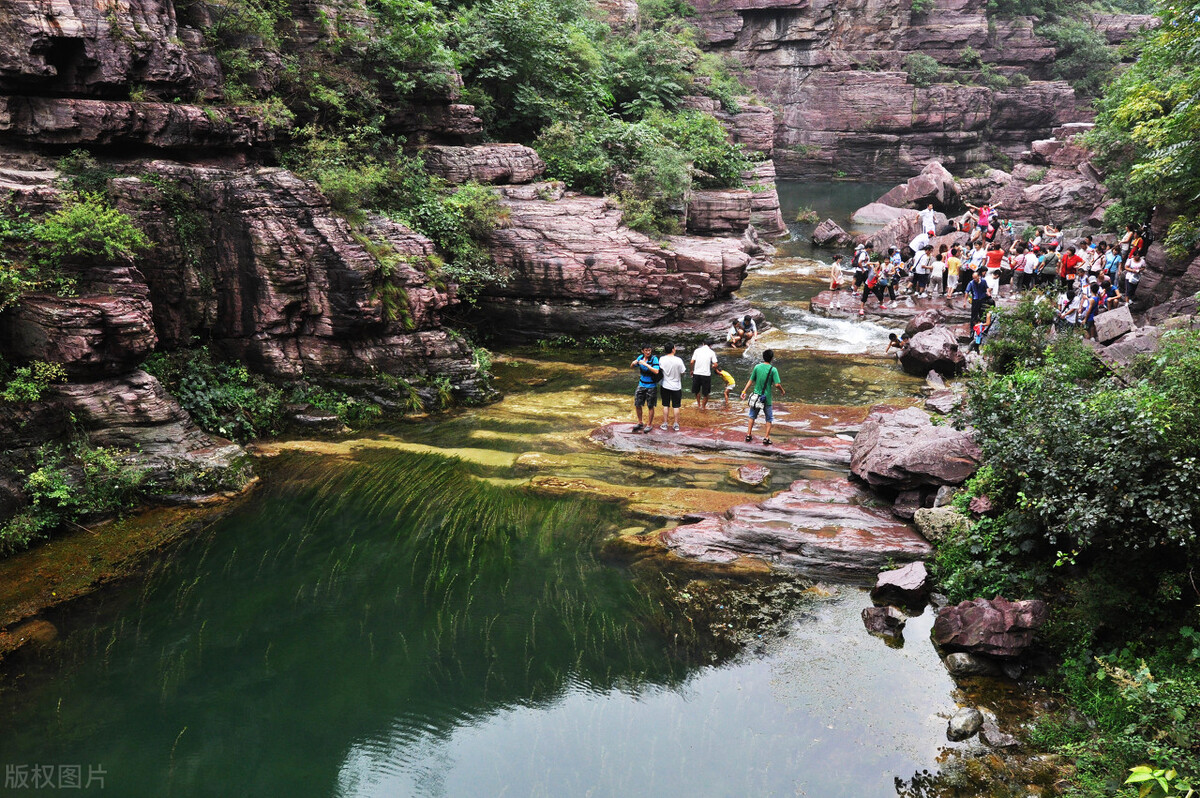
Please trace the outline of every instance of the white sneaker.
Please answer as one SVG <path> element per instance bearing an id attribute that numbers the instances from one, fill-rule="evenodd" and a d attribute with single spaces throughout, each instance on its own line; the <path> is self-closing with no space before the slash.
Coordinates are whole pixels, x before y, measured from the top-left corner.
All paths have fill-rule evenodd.
<path id="1" fill-rule="evenodd" d="M 668 425 L 667 423 L 663 423 L 662 425 L 661 423 L 660 429 L 665 431 L 668 430 Z"/>
<path id="2" fill-rule="evenodd" d="M 677 432 L 680 431 L 680 425 L 676 422 L 673 426 L 673 430 Z"/>

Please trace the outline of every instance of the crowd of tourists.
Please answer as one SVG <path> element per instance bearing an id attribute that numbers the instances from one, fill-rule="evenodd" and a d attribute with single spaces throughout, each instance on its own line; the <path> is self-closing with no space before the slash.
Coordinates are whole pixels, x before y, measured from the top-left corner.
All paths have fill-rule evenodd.
<path id="1" fill-rule="evenodd" d="M 1079 326 L 1093 337 L 1096 314 L 1133 300 L 1146 266 L 1145 253 L 1149 243 L 1147 232 L 1129 224 L 1120 240 L 1109 244 L 1090 235 L 1069 243 L 1061 230 L 1052 224 L 1029 228 L 1017 237 L 1011 221 L 1002 221 L 997 206 L 968 206 L 969 211 L 953 221 L 951 232 L 968 233 L 968 242 L 934 245 L 937 227 L 932 204 L 920 213 L 922 231 L 904 247 L 889 247 L 886 253 L 876 253 L 871 242 L 858 245 L 848 265 L 851 278 L 847 279 L 843 256 L 835 256 L 829 286 L 835 290 L 843 283 L 860 298 L 859 315 L 864 315 L 873 295 L 882 311 L 905 295 L 918 298 L 962 296 L 971 308 L 971 326 L 983 325 L 1004 284 L 1017 293 L 1040 287 L 1058 288 L 1056 323 L 1060 328 Z M 1006 248 L 1000 240 L 1013 240 Z"/>
<path id="2" fill-rule="evenodd" d="M 649 433 L 654 429 L 656 410 L 660 400 L 663 408 L 661 430 L 680 431 L 680 411 L 683 399 L 683 380 L 690 367 L 691 375 L 691 390 L 700 411 L 707 411 L 712 391 L 712 381 L 714 374 L 724 381 L 723 396 L 724 406 L 729 407 L 730 395 L 736 384 L 735 378 L 720 366 L 711 341 L 705 341 L 693 351 L 687 365 L 676 353 L 676 346 L 670 342 L 663 347 L 661 355 L 655 355 L 652 346 L 646 343 L 629 367 L 638 369 L 639 379 L 633 400 L 638 423 L 631 431 L 635 433 Z M 776 392 L 784 394 L 778 369 L 772 365 L 774 350 L 768 349 L 763 352 L 762 361 L 753 368 L 739 398 L 748 402 L 746 442 L 752 442 L 754 426 L 761 414 L 765 423 L 762 444 L 771 446 L 770 432 L 773 422 L 773 398 Z M 757 328 L 750 316 L 732 324 L 729 343 L 735 346 L 745 346 L 757 333 Z M 753 331 L 750 338 L 745 338 L 748 329 Z M 739 339 L 736 344 L 732 339 L 735 335 Z"/>

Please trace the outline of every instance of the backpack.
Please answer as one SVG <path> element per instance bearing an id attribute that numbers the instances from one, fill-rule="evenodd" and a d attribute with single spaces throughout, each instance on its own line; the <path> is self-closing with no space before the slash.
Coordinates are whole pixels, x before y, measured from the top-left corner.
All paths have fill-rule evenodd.
<path id="1" fill-rule="evenodd" d="M 652 372 L 651 377 L 652 381 L 657 384 L 662 382 L 664 374 L 661 366 L 661 362 L 658 358 L 654 358 L 651 364 L 658 367 L 658 371 L 656 373 Z"/>

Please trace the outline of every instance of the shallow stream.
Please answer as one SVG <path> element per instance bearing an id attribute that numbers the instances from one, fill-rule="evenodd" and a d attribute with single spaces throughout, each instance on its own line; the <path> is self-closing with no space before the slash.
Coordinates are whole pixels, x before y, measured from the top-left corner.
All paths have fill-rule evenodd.
<path id="1" fill-rule="evenodd" d="M 769 622 L 742 623 L 756 609 L 736 582 L 670 570 L 610 552 L 604 543 L 617 535 L 657 528 L 687 513 L 763 499 L 727 476 L 745 457 L 668 458 L 606 451 L 588 438 L 595 426 L 632 419 L 632 353 L 581 354 L 529 349 L 502 352 L 493 369 L 505 398 L 492 406 L 382 429 L 348 441 L 287 443 L 266 447 L 265 486 L 143 577 L 106 592 L 63 620 L 60 641 L 9 681 L 0 698 L 0 764 L 78 766 L 95 795 L 178 796 L 895 796 L 895 782 L 936 767 L 954 704 L 952 683 L 928 641 L 931 613 L 909 620 L 904 647 L 892 648 L 865 633 L 858 613 L 870 602 L 860 586 L 825 585 L 779 599 Z M 806 427 L 810 405 L 853 416 L 875 401 L 909 399 L 920 385 L 882 357 L 888 330 L 871 323 L 816 318 L 806 306 L 823 281 L 803 245 L 789 245 L 773 263 L 750 276 L 742 291 L 775 325 L 748 354 L 717 352 L 741 385 L 761 348 L 773 345 L 786 389 L 778 434 L 838 434 Z M 783 185 L 785 215 L 808 203 L 847 226 L 849 211 L 880 194 L 875 188 Z M 685 407 L 684 424 L 737 425 L 741 416 L 719 403 L 705 418 Z M 740 609 L 689 604 L 699 590 L 720 597 L 728 586 Z M 774 465 L 774 491 L 796 478 L 829 473 Z M 720 634 L 722 624 L 739 634 L 736 652 Z"/>

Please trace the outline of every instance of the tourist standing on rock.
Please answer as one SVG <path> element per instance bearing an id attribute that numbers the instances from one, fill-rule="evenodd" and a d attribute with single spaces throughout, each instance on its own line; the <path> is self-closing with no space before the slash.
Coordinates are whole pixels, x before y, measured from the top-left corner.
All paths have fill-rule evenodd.
<path id="1" fill-rule="evenodd" d="M 756 365 L 741 393 L 741 398 L 746 399 L 748 393 L 753 389 L 749 404 L 748 415 L 749 421 L 745 438 L 746 442 L 751 442 L 755 422 L 760 412 L 765 416 L 765 433 L 762 443 L 768 446 L 772 445 L 770 434 L 773 421 L 773 389 L 777 389 L 782 396 L 786 394 L 781 384 L 779 372 L 772 364 L 774 352 L 771 348 L 763 352 L 763 362 Z"/>
<path id="2" fill-rule="evenodd" d="M 841 281 L 843 256 L 839 254 L 834 256 L 830 269 L 830 279 L 829 290 L 833 291 L 838 289 Z"/>
<path id="3" fill-rule="evenodd" d="M 1124 265 L 1122 273 L 1123 277 L 1123 291 L 1129 302 L 1132 303 L 1140 281 L 1142 273 L 1145 267 L 1145 258 L 1140 254 L 1128 258 Z"/>
<path id="4" fill-rule="evenodd" d="M 984 302 L 986 313 L 982 318 L 972 324 L 972 342 L 969 351 L 978 353 L 994 321 L 994 315 L 991 307 L 994 306 L 994 300 L 989 297 Z"/>
<path id="5" fill-rule="evenodd" d="M 642 345 L 641 353 L 631 364 L 631 368 L 639 368 L 640 377 L 634 400 L 638 423 L 631 431 L 636 432 L 649 432 L 653 427 L 658 395 L 658 383 L 662 377 L 659 361 L 652 353 L 652 348 L 648 345 Z M 644 405 L 649 405 L 649 417 L 647 422 L 643 425 L 643 409 Z"/>
<path id="6" fill-rule="evenodd" d="M 951 249 L 946 262 L 946 269 L 947 273 L 946 282 L 946 292 L 953 296 L 959 289 L 960 276 L 962 268 L 962 254 L 959 245 L 954 245 Z"/>
<path id="7" fill-rule="evenodd" d="M 1099 313 L 1101 306 L 1101 301 L 1100 288 L 1098 284 L 1090 284 L 1087 296 L 1087 301 L 1084 312 L 1085 337 L 1095 340 L 1095 317 Z"/>
<path id="8" fill-rule="evenodd" d="M 999 244 L 993 243 L 989 247 L 986 264 L 987 268 L 985 280 L 992 296 L 998 297 L 1005 254 Z"/>
<path id="9" fill-rule="evenodd" d="M 970 304 L 971 314 L 970 322 L 973 327 L 980 320 L 988 295 L 989 290 L 987 284 L 982 280 L 983 270 L 975 271 L 972 280 L 966 285 L 965 294 Z"/>
<path id="10" fill-rule="evenodd" d="M 1079 266 L 1083 264 L 1083 258 L 1078 255 L 1075 246 L 1069 246 L 1066 253 L 1060 261 L 1059 272 L 1060 279 L 1064 287 L 1073 286 L 1075 283 Z"/>
<path id="11" fill-rule="evenodd" d="M 970 272 L 976 272 L 985 267 L 987 256 L 987 252 L 981 239 L 974 242 L 969 259 Z"/>
<path id="12" fill-rule="evenodd" d="M 692 373 L 692 392 L 698 403 L 700 411 L 706 411 L 711 392 L 712 372 L 714 368 L 719 368 L 717 358 L 707 340 L 694 350 L 690 362 Z"/>
<path id="13" fill-rule="evenodd" d="M 946 272 L 945 255 L 941 253 L 935 256 L 931 269 L 929 293 L 938 296 L 945 296 L 946 290 Z"/>
<path id="14" fill-rule="evenodd" d="M 676 348 L 673 343 L 667 343 L 664 347 L 664 354 L 660 359 L 659 363 L 662 375 L 661 384 L 661 394 L 664 411 L 661 429 L 667 430 L 670 424 L 675 432 L 680 430 L 679 417 L 682 400 L 682 378 L 686 371 L 686 367 L 682 359 L 675 354 Z"/>
<path id="15" fill-rule="evenodd" d="M 866 281 L 869 269 L 869 255 L 864 244 L 859 244 L 856 248 L 851 261 L 851 266 L 853 270 L 854 280 L 854 290 L 856 293 L 862 288 Z"/>
<path id="16" fill-rule="evenodd" d="M 1038 258 L 1031 249 L 1022 248 L 1017 264 L 1022 274 L 1020 287 L 1024 290 L 1029 290 L 1035 287 L 1035 277 L 1038 266 Z"/>
<path id="17" fill-rule="evenodd" d="M 916 292 L 919 298 L 926 298 L 932 269 L 932 252 L 933 248 L 931 244 L 925 244 L 922 249 L 914 254 L 913 265 Z"/>
<path id="18" fill-rule="evenodd" d="M 1077 296 L 1074 287 L 1068 287 L 1065 294 L 1059 303 L 1055 327 L 1061 331 L 1072 329 L 1077 326 L 1080 312 L 1082 306 L 1081 297 Z"/>
<path id="19" fill-rule="evenodd" d="M 919 212 L 922 230 L 927 236 L 932 237 L 936 235 L 936 231 L 935 212 L 931 203 L 924 209 Z"/>
<path id="20" fill-rule="evenodd" d="M 1137 234 L 1133 224 L 1127 224 L 1125 233 L 1120 240 L 1120 255 L 1123 259 L 1127 259 L 1132 249 L 1132 243 Z"/>
<path id="21" fill-rule="evenodd" d="M 861 298 L 860 316 L 865 315 L 865 311 L 869 295 L 873 293 L 879 302 L 881 310 L 886 309 L 886 305 L 883 299 L 884 295 L 883 288 L 880 284 L 881 273 L 882 271 L 881 265 L 868 263 L 868 269 L 867 278 L 863 286 Z"/>

